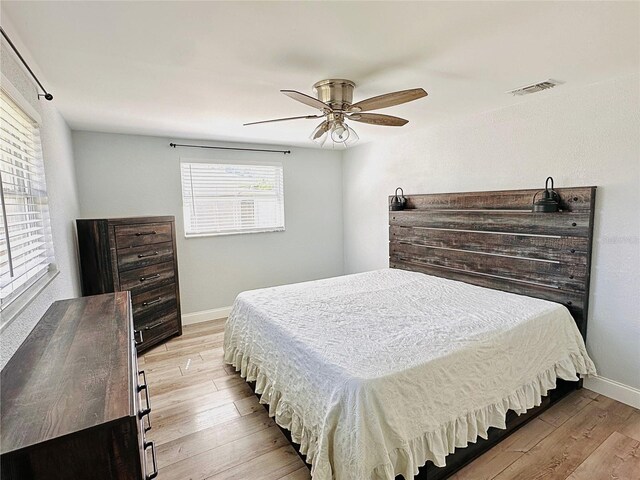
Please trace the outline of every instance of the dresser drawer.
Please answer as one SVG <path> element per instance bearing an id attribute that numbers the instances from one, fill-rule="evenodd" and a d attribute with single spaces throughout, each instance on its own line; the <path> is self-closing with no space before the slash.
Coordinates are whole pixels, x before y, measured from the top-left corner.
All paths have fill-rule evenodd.
<path id="1" fill-rule="evenodd" d="M 130 290 L 133 295 L 141 291 L 175 282 L 174 281 L 175 274 L 173 261 L 160 264 L 152 265 L 146 267 L 133 269 L 120 273 L 120 290 Z"/>
<path id="2" fill-rule="evenodd" d="M 117 251 L 117 260 L 118 268 L 120 272 L 136 268 L 167 262 L 173 262 L 174 258 L 173 246 L 172 242 L 138 246 Z"/>
<path id="3" fill-rule="evenodd" d="M 146 317 L 142 319 L 134 320 L 136 330 L 142 332 L 142 343 L 138 346 L 138 350 L 145 349 L 151 344 L 155 343 L 160 340 L 175 334 L 179 332 L 179 320 L 176 306 L 157 316 Z"/>
<path id="4" fill-rule="evenodd" d="M 115 226 L 116 245 L 118 250 L 135 246 L 147 245 L 166 242 L 170 242 L 173 240 L 172 229 L 172 224 L 169 222 L 165 223 L 151 223 Z"/>
<path id="5" fill-rule="evenodd" d="M 176 301 L 176 289 L 175 284 L 169 284 L 167 285 L 137 293 L 132 294 L 132 302 L 134 318 L 138 318 L 141 316 L 166 309 L 167 305 L 170 304 L 175 305 Z"/>

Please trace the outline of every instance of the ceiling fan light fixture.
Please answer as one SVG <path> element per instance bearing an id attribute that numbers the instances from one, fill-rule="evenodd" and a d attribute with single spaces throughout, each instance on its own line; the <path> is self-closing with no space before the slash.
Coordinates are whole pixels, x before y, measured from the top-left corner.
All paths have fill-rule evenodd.
<path id="1" fill-rule="evenodd" d="M 315 143 L 321 147 L 326 145 L 329 138 L 331 141 L 327 144 L 332 148 L 340 147 L 345 148 L 350 147 L 359 141 L 359 136 L 346 122 L 338 120 L 327 121 L 317 126 L 313 133 L 310 135 L 310 139 Z"/>
<path id="2" fill-rule="evenodd" d="M 337 120 L 332 123 L 331 130 L 331 138 L 334 143 L 345 143 L 349 139 L 350 133 L 349 128 L 343 121 Z"/>
<path id="3" fill-rule="evenodd" d="M 311 135 L 310 138 L 312 141 L 321 147 L 324 146 L 329 135 L 326 132 L 316 137 L 313 135 Z"/>
<path id="4" fill-rule="evenodd" d="M 328 132 L 330 128 L 330 124 L 329 121 L 325 120 L 316 127 L 312 133 L 309 138 L 315 143 L 321 146 L 323 146 L 326 141 L 328 137 Z"/>
<path id="5" fill-rule="evenodd" d="M 346 147 L 352 146 L 354 144 L 359 141 L 359 137 L 357 133 L 349 126 L 345 124 L 348 130 L 349 134 L 349 135 L 348 139 L 344 142 Z"/>
<path id="6" fill-rule="evenodd" d="M 313 141 L 321 147 L 323 147 L 324 146 L 326 142 L 329 137 L 329 135 L 325 133 L 325 134 L 318 138 Z"/>

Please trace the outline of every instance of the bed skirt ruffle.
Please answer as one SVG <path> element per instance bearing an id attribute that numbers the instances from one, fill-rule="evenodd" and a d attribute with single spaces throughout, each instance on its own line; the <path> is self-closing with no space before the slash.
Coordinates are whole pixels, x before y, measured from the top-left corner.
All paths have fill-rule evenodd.
<path id="1" fill-rule="evenodd" d="M 412 439 L 403 446 L 387 452 L 387 459 L 371 472 L 370 480 L 392 480 L 401 473 L 405 478 L 411 478 L 418 474 L 418 469 L 428 461 L 432 461 L 437 467 L 444 467 L 446 463 L 446 456 L 454 452 L 456 448 L 465 448 L 470 443 L 474 443 L 480 438 L 487 439 L 488 429 L 492 427 L 506 429 L 507 410 L 513 410 L 519 415 L 534 407 L 541 405 L 543 396 L 556 387 L 556 378 L 576 382 L 579 376 L 595 375 L 595 367 L 591 360 L 580 355 L 571 353 L 557 363 L 541 372 L 530 382 L 522 386 L 501 401 L 469 412 L 465 415 L 443 424 L 435 431 L 425 432 L 422 436 Z M 292 440 L 300 446 L 300 452 L 305 455 L 308 463 L 312 465 L 311 473 L 314 480 L 330 480 L 334 478 L 328 459 L 318 459 L 320 431 L 319 426 L 305 424 L 303 412 L 297 412 L 258 365 L 234 346 L 227 346 L 224 356 L 225 362 L 234 366 L 246 381 L 255 382 L 255 392 L 261 395 L 260 403 L 268 405 L 270 414 L 278 425 L 290 431 Z"/>

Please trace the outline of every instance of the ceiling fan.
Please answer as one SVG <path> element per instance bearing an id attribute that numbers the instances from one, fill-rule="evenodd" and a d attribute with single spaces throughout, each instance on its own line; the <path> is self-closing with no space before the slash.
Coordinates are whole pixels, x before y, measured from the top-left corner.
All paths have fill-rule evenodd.
<path id="1" fill-rule="evenodd" d="M 342 79 L 327 79 L 317 82 L 313 86 L 317 94 L 317 98 L 302 93 L 294 90 L 280 90 L 286 95 L 291 98 L 321 111 L 321 114 L 291 117 L 246 123 L 244 125 L 251 125 L 300 119 L 308 119 L 325 118 L 313 131 L 310 138 L 322 146 L 329 137 L 335 143 L 347 146 L 358 140 L 358 135 L 345 121 L 349 120 L 383 126 L 404 126 L 409 120 L 393 116 L 368 112 L 397 105 L 415 100 L 427 96 L 427 92 L 421 88 L 417 88 L 389 93 L 353 103 L 353 92 L 355 85 L 353 81 Z"/>

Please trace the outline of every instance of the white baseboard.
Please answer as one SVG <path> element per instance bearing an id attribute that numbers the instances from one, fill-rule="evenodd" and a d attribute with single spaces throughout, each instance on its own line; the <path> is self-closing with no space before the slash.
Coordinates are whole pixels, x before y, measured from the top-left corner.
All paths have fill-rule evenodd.
<path id="1" fill-rule="evenodd" d="M 595 392 L 613 399 L 638 409 L 640 409 L 640 390 L 603 377 L 596 377 L 584 378 L 584 387 Z"/>
<path id="2" fill-rule="evenodd" d="M 182 324 L 187 325 L 199 323 L 217 319 L 226 318 L 229 314 L 231 310 L 231 306 L 225 307 L 184 314 L 182 314 Z"/>

